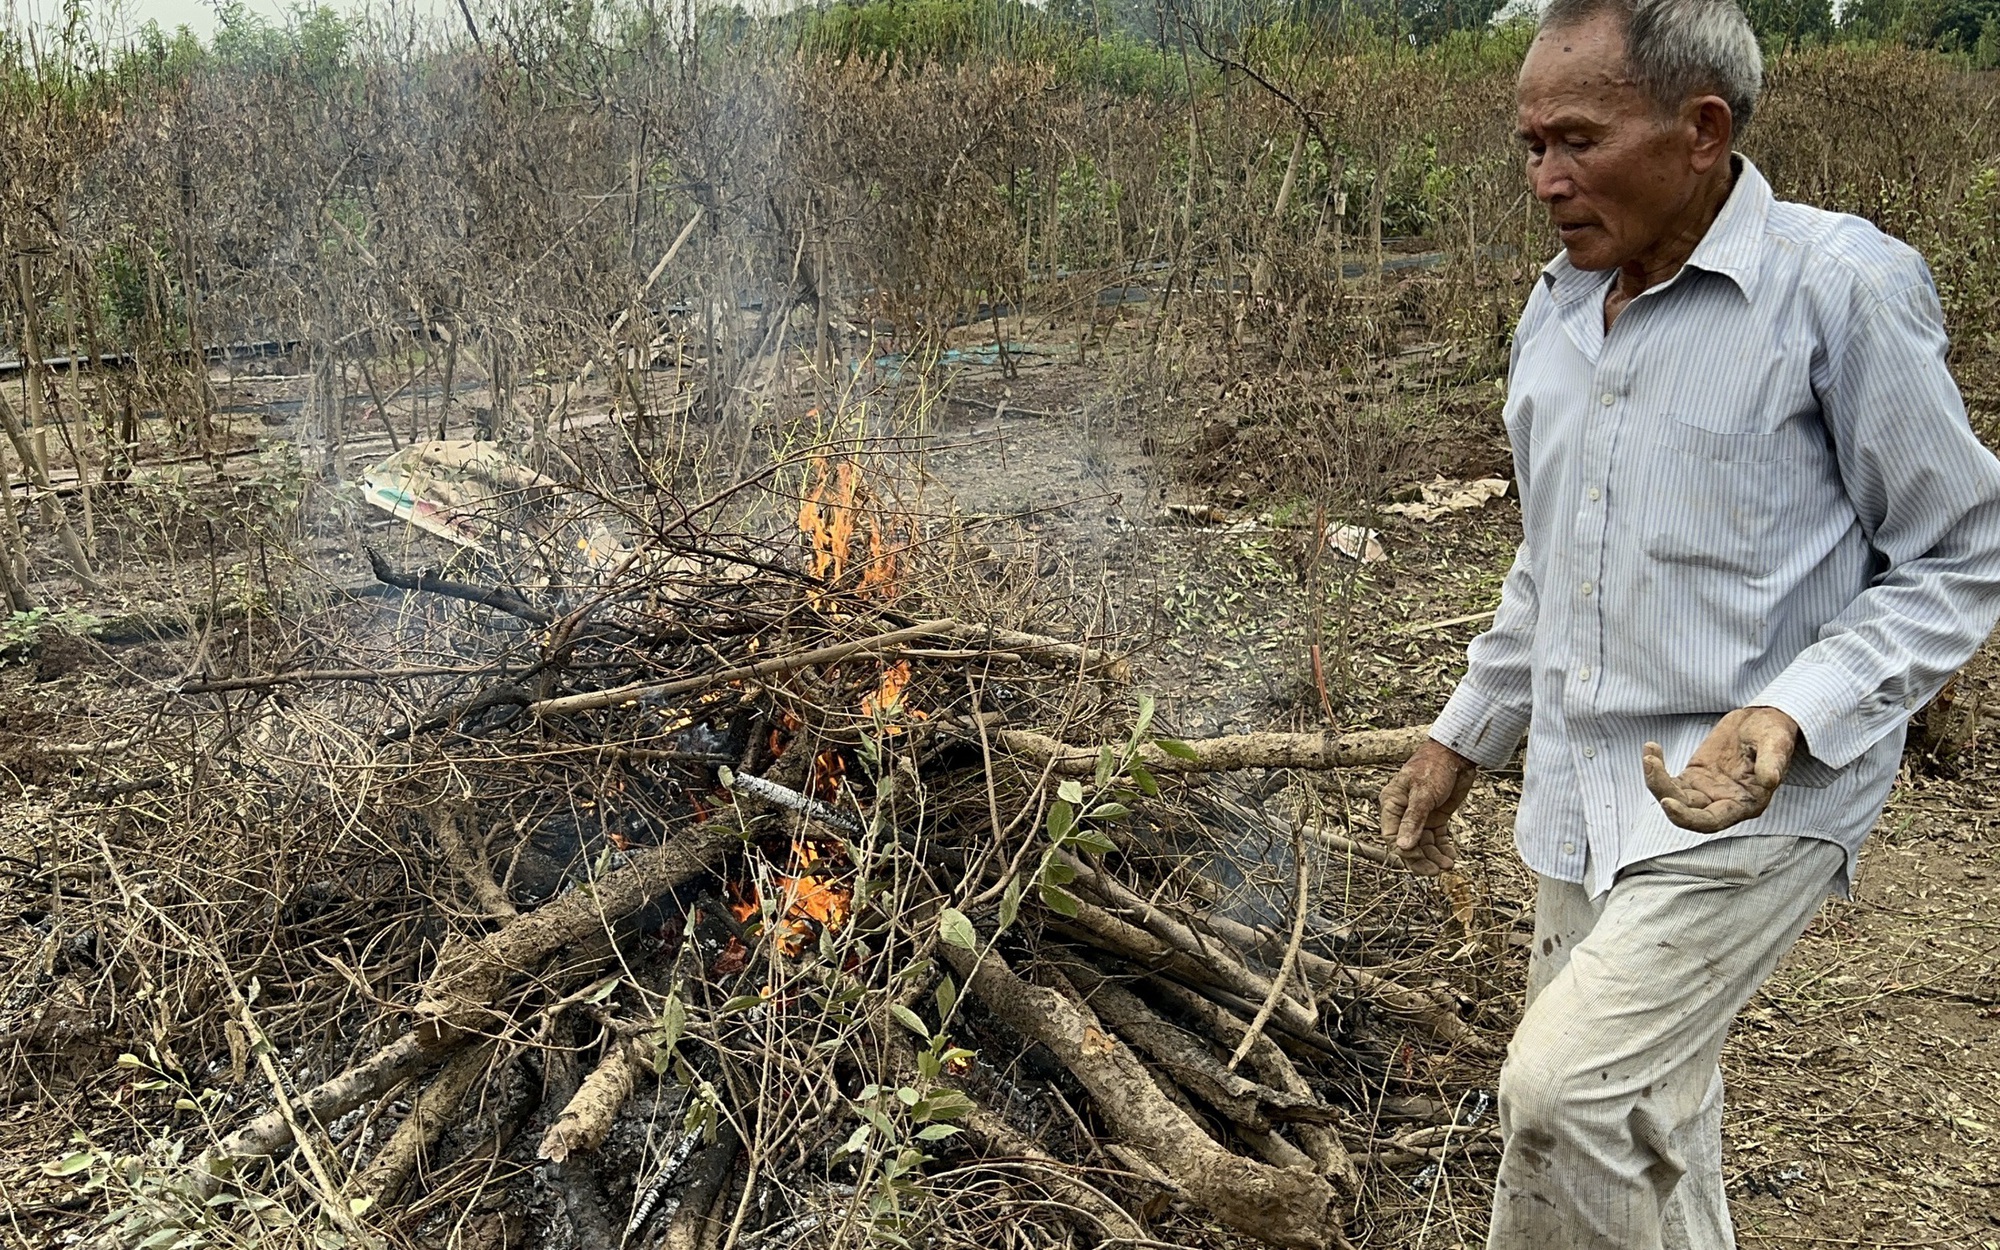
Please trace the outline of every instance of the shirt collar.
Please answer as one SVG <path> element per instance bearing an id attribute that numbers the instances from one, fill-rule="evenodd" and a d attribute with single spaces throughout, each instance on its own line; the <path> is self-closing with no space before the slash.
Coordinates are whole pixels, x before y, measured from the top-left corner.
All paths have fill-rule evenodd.
<path id="1" fill-rule="evenodd" d="M 1765 227 L 1774 196 L 1766 179 L 1746 156 L 1732 154 L 1737 178 L 1730 194 L 1716 218 L 1688 258 L 1683 269 L 1694 268 L 1728 277 L 1747 298 L 1752 294 L 1760 264 Z M 1566 249 L 1543 266 L 1543 278 L 1559 306 L 1601 291 L 1611 273 L 1578 269 L 1570 263 Z"/>

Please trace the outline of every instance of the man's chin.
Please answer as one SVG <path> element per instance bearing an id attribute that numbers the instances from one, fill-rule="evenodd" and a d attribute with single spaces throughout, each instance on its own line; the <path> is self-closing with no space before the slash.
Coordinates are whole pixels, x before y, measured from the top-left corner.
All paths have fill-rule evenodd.
<path id="1" fill-rule="evenodd" d="M 1610 255 L 1610 249 L 1603 246 L 1592 247 L 1587 241 L 1582 244 L 1568 244 L 1564 250 L 1570 254 L 1570 266 L 1584 270 L 1613 270 L 1618 267 L 1618 258 Z"/>
<path id="2" fill-rule="evenodd" d="M 1617 267 L 1621 261 L 1612 254 L 1606 240 L 1590 231 L 1582 231 L 1564 241 L 1569 263 L 1576 269 L 1588 271 L 1599 271 Z"/>

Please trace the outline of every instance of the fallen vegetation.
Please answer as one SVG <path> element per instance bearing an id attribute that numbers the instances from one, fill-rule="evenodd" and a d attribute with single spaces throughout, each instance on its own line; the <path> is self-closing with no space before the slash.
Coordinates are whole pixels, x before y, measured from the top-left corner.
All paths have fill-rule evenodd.
<path id="1" fill-rule="evenodd" d="M 1506 103 L 1519 32 L 1441 34 L 1418 51 L 1366 29 L 1195 26 L 1120 43 L 1019 13 L 884 38 L 869 10 L 759 27 L 621 11 L 623 26 L 472 6 L 464 39 L 403 42 L 322 17 L 206 49 L 166 40 L 125 59 L 12 62 L 0 108 L 7 359 L 0 359 L 1 764 L 12 788 L 0 826 L 8 1219 L 27 1244 L 302 1246 L 1384 1245 L 1473 1239 L 1528 896 L 1501 866 L 1418 884 L 1393 867 L 1368 810 L 1493 601 L 1514 526 L 1496 384 L 1519 295 L 1550 247 L 1514 173 Z M 1785 193 L 1870 215 L 1924 248 L 1939 276 L 1975 421 L 1992 432 L 1996 205 L 1992 84 L 1945 57 L 1889 47 L 1808 47 L 1779 56 L 1750 150 Z M 1911 774 L 1977 787 L 1996 671 L 1987 656 L 1924 714 Z M 1117 577 L 1164 550 L 1178 580 L 1147 604 Z M 1498 863 L 1511 776 L 1468 809 Z M 1077 471 L 1059 490 L 1031 481 L 1053 459 Z"/>

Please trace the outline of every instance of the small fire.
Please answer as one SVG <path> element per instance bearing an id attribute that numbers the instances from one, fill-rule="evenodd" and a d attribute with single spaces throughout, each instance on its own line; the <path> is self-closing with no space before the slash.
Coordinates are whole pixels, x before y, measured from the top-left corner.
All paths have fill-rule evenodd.
<path id="1" fill-rule="evenodd" d="M 811 539 L 812 550 L 809 567 L 813 576 L 827 582 L 838 582 L 844 574 L 849 557 L 857 518 L 856 498 L 861 486 L 858 467 L 851 461 L 844 460 L 835 465 L 830 474 L 825 459 L 814 459 L 813 470 L 818 483 L 806 496 L 799 515 L 798 526 Z"/>
<path id="2" fill-rule="evenodd" d="M 837 799 L 844 781 L 847 766 L 844 756 L 836 748 L 829 748 L 820 752 L 814 759 L 807 791 L 812 797 L 831 802 Z"/>
<path id="3" fill-rule="evenodd" d="M 887 668 L 876 691 L 863 697 L 861 704 L 861 713 L 872 717 L 878 715 L 886 717 L 892 715 L 901 708 L 902 694 L 911 679 L 911 666 L 907 660 L 900 660 Z"/>
<path id="4" fill-rule="evenodd" d="M 877 689 L 862 698 L 860 708 L 862 714 L 882 723 L 882 731 L 886 736 L 901 733 L 903 728 L 892 720 L 899 716 L 914 720 L 926 720 L 926 712 L 905 706 L 904 693 L 912 677 L 911 664 L 906 660 L 900 660 L 886 668 Z"/>
<path id="5" fill-rule="evenodd" d="M 843 882 L 845 854 L 836 850 L 824 851 L 813 841 L 794 839 L 786 873 L 772 873 L 772 888 L 777 900 L 773 937 L 780 952 L 788 956 L 799 956 L 817 926 L 831 931 L 843 927 L 852 912 L 853 888 Z M 730 911 L 741 924 L 753 923 L 762 914 L 762 895 L 756 884 L 731 884 Z"/>
<path id="6" fill-rule="evenodd" d="M 855 541 L 858 532 L 866 532 L 866 555 L 858 561 L 860 572 L 856 589 L 860 595 L 887 599 L 895 597 L 896 552 L 887 523 L 873 504 L 873 496 L 864 483 L 859 465 L 853 459 L 842 459 L 830 465 L 824 457 L 812 461 L 813 486 L 804 493 L 797 524 L 810 542 L 809 570 L 814 577 L 831 586 L 841 583 L 856 558 Z"/>
<path id="7" fill-rule="evenodd" d="M 771 758 L 775 760 L 781 757 L 790 744 L 792 736 L 800 727 L 802 722 L 790 710 L 780 709 L 776 718 L 776 722 L 769 731 L 767 743 Z"/>

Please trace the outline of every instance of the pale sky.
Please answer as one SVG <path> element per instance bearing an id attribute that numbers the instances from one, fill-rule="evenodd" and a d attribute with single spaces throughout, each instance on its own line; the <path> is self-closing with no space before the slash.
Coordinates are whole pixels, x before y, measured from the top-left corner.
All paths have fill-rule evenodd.
<path id="1" fill-rule="evenodd" d="M 170 33 L 183 24 L 206 40 L 216 28 L 216 12 L 213 0 L 85 0 L 96 34 L 113 38 L 142 28 L 150 19 Z M 0 12 L 6 12 L 9 24 L 22 23 L 45 30 L 61 17 L 63 0 L 0 0 Z M 394 0 L 393 7 L 404 12 L 456 15 L 455 0 Z M 301 0 L 244 0 L 244 8 L 276 21 L 282 20 Z M 356 0 L 320 0 L 341 13 L 360 7 Z M 376 8 L 388 7 L 378 1 Z"/>

